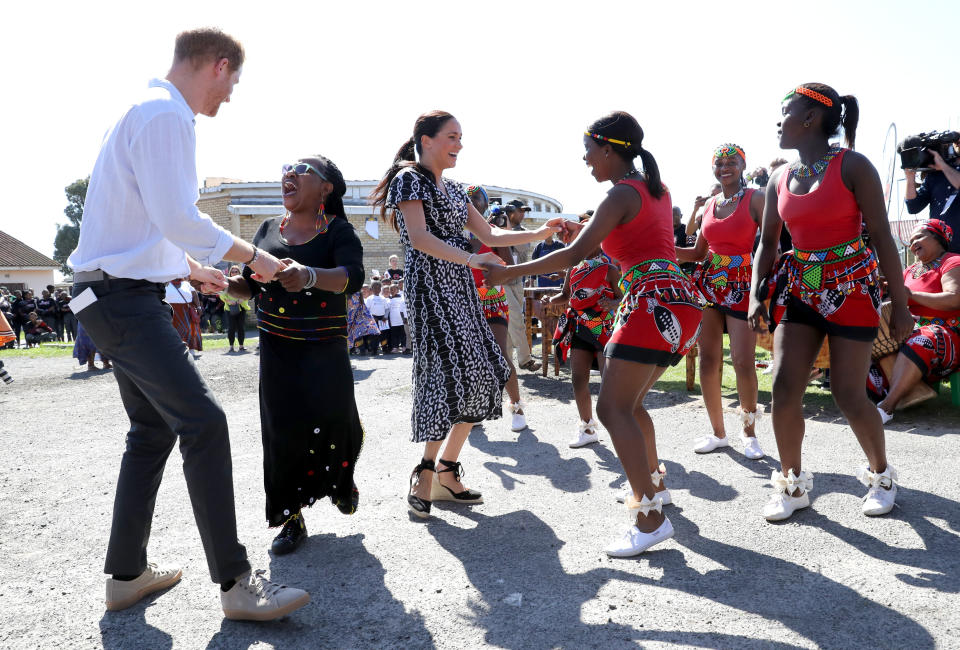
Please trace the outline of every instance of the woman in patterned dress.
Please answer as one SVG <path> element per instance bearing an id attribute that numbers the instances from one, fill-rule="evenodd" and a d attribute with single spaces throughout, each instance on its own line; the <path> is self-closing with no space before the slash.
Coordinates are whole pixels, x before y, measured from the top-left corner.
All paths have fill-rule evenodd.
<path id="1" fill-rule="evenodd" d="M 481 493 L 463 487 L 459 455 L 474 422 L 501 417 L 503 388 L 510 375 L 509 367 L 483 315 L 470 269 L 500 263 L 493 253 L 470 253 L 464 227 L 489 246 L 509 246 L 542 240 L 560 229 L 561 219 L 554 219 L 536 231 L 506 231 L 491 227 L 470 203 L 459 183 L 442 178 L 443 171 L 454 167 L 462 146 L 460 124 L 450 113 L 435 111 L 420 116 L 414 125 L 413 136 L 402 145 L 392 165 L 372 194 L 373 204 L 380 206 L 383 219 L 390 218 L 398 232 L 405 257 L 405 297 L 413 342 L 413 384 L 412 441 L 425 444 L 422 461 L 413 470 L 407 502 L 412 515 L 427 519 L 434 499 L 469 504 L 482 503 Z"/>

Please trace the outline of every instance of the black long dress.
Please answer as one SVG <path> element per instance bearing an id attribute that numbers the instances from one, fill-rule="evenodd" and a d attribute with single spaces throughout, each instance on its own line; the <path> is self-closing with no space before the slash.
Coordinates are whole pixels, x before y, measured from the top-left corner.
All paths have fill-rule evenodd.
<path id="1" fill-rule="evenodd" d="M 300 245 L 290 245 L 280 236 L 280 217 L 265 220 L 252 241 L 257 247 L 281 259 L 290 258 L 301 264 L 317 268 L 345 267 L 349 278 L 344 293 L 333 293 L 315 288 L 293 293 L 286 291 L 278 281 L 262 285 L 252 279 L 249 267 L 243 273 L 254 295 L 259 294 L 257 318 L 260 335 L 260 374 L 259 389 L 266 499 L 266 517 L 270 526 L 280 526 L 293 514 L 327 496 L 345 512 L 351 512 L 354 468 L 363 445 L 364 433 L 355 403 L 353 379 L 347 346 L 347 296 L 359 290 L 363 281 L 362 246 L 352 225 L 342 217 L 334 218 L 327 231 Z"/>

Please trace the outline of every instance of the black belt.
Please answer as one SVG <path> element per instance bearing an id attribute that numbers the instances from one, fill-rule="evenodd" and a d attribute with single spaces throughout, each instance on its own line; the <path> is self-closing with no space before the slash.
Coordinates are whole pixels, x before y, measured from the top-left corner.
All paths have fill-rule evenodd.
<path id="1" fill-rule="evenodd" d="M 93 271 L 79 271 L 74 273 L 74 286 L 95 287 L 99 288 L 106 293 L 140 287 L 152 287 L 161 291 L 165 291 L 165 283 L 158 283 L 140 279 L 131 279 L 112 276 L 101 270 L 95 270 Z"/>

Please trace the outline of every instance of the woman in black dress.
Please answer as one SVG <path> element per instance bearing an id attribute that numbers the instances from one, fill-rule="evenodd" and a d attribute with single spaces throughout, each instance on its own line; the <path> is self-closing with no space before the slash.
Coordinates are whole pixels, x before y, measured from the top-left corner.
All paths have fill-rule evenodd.
<path id="1" fill-rule="evenodd" d="M 257 320 L 260 333 L 260 401 L 267 517 L 269 526 L 284 526 L 271 545 L 275 554 L 294 551 L 307 536 L 301 509 L 326 496 L 345 514 L 353 514 L 360 498 L 353 481 L 354 470 L 365 436 L 355 404 L 353 379 L 347 347 L 347 296 L 359 290 L 363 280 L 362 247 L 352 225 L 347 221 L 342 200 L 346 187 L 339 169 L 327 159 L 317 155 L 283 167 L 282 188 L 286 215 L 265 220 L 253 239 L 254 246 L 275 255 L 287 265 L 274 282 L 261 284 L 248 266 L 241 277 L 229 278 L 229 294 L 246 300 L 259 293 Z"/>
<path id="2" fill-rule="evenodd" d="M 464 488 L 459 453 L 474 423 L 501 417 L 503 388 L 511 371 L 484 317 L 470 269 L 500 262 L 493 253 L 472 253 L 464 232 L 465 227 L 488 246 L 511 246 L 543 240 L 560 229 L 561 217 L 552 220 L 536 231 L 509 231 L 491 227 L 469 201 L 461 184 L 441 177 L 444 170 L 454 167 L 462 146 L 460 124 L 449 112 L 433 111 L 417 118 L 412 137 L 404 143 L 371 197 L 385 219 L 389 207 L 404 251 L 405 296 L 413 346 L 413 387 L 412 440 L 425 445 L 423 458 L 413 471 L 407 505 L 414 516 L 428 518 L 432 501 L 442 500 L 468 504 L 482 503 L 481 493 Z M 436 462 L 445 440 L 444 453 Z"/>

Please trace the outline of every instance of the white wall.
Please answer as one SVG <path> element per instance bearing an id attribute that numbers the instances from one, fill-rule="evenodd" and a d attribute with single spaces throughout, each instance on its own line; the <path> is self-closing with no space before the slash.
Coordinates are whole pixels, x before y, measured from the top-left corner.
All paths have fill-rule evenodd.
<path id="1" fill-rule="evenodd" d="M 9 286 L 9 283 L 22 283 L 26 284 L 27 288 L 34 290 L 37 297 L 39 297 L 41 292 L 47 285 L 55 284 L 54 269 L 50 268 L 45 270 L 28 270 L 0 269 L 0 286 Z"/>

